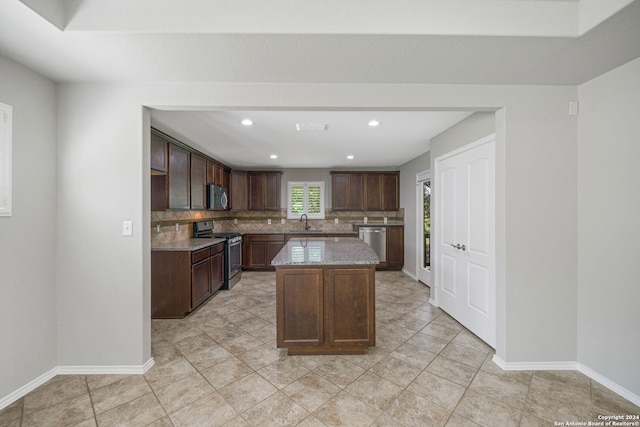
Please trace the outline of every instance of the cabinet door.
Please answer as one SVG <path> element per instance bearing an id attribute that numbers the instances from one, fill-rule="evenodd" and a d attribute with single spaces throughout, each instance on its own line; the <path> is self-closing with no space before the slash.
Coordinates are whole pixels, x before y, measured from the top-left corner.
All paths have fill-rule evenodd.
<path id="1" fill-rule="evenodd" d="M 382 210 L 383 205 L 382 192 L 381 190 L 382 186 L 383 175 L 375 173 L 366 173 L 366 185 L 365 210 L 372 211 L 377 211 Z"/>
<path id="2" fill-rule="evenodd" d="M 328 345 L 337 346 L 361 346 L 366 347 L 375 345 L 375 268 L 351 268 L 337 269 L 329 268 L 325 280 L 325 324 Z"/>
<path id="3" fill-rule="evenodd" d="M 264 210 L 280 210 L 280 173 L 266 173 L 264 176 L 264 186 L 265 190 L 264 195 Z"/>
<path id="4" fill-rule="evenodd" d="M 164 211 L 168 208 L 167 189 L 167 175 L 151 175 L 151 211 Z"/>
<path id="5" fill-rule="evenodd" d="M 364 175 L 361 173 L 334 173 L 332 176 L 332 210 L 364 210 Z"/>
<path id="6" fill-rule="evenodd" d="M 404 262 L 404 227 L 398 226 L 386 226 L 387 234 L 387 267 L 391 269 L 402 269 Z"/>
<path id="7" fill-rule="evenodd" d="M 246 172 L 238 171 L 232 171 L 230 175 L 230 205 L 232 210 L 244 210 L 248 209 L 248 176 Z"/>
<path id="8" fill-rule="evenodd" d="M 167 170 L 167 157 L 168 145 L 167 141 L 162 138 L 158 135 L 152 132 L 151 134 L 150 147 L 150 164 L 152 173 L 155 172 L 155 173 L 166 174 Z"/>
<path id="9" fill-rule="evenodd" d="M 206 258 L 208 259 L 192 265 L 191 305 L 191 309 L 193 309 L 202 303 L 205 299 L 209 297 L 211 293 L 211 265 L 210 258 Z"/>
<path id="10" fill-rule="evenodd" d="M 249 195 L 249 207 L 248 205 L 249 210 L 265 210 L 265 182 L 264 184 L 265 177 L 261 174 L 257 174 L 249 173 L 248 179 Z"/>
<path id="11" fill-rule="evenodd" d="M 191 164 L 190 168 L 191 174 L 191 181 L 190 185 L 191 189 L 190 205 L 191 209 L 206 209 L 206 183 L 207 165 L 205 159 L 192 153 L 191 156 Z"/>
<path id="12" fill-rule="evenodd" d="M 190 209 L 190 171 L 189 167 L 190 161 L 190 153 L 186 150 L 173 144 L 169 144 L 169 166 L 168 170 L 169 194 L 168 208 L 173 209 Z"/>
<path id="13" fill-rule="evenodd" d="M 276 280 L 277 343 L 278 347 L 322 346 L 324 340 L 324 332 L 323 328 L 324 312 L 323 271 L 319 268 L 307 268 L 303 269 L 278 269 Z"/>
<path id="14" fill-rule="evenodd" d="M 207 184 L 211 184 L 215 183 L 215 163 L 209 160 L 207 160 L 207 164 L 206 181 Z"/>
<path id="15" fill-rule="evenodd" d="M 350 174 L 349 178 L 348 195 L 348 210 L 364 210 L 364 175 L 359 173 L 357 174 Z"/>
<path id="16" fill-rule="evenodd" d="M 388 211 L 395 211 L 399 210 L 399 175 L 395 174 L 382 174 L 382 184 L 381 188 L 382 202 L 381 210 Z"/>
<path id="17" fill-rule="evenodd" d="M 211 266 L 211 293 L 215 292 L 223 286 L 224 282 L 224 252 L 220 252 L 215 254 L 210 258 Z"/>

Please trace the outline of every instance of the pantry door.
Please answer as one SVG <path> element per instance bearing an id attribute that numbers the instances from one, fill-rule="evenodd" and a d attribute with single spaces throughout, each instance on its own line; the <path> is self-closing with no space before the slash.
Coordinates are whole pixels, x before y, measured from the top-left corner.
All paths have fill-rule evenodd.
<path id="1" fill-rule="evenodd" d="M 496 332 L 495 233 L 495 162 L 494 155 L 495 137 L 491 136 L 435 160 L 434 212 L 435 238 L 435 272 L 436 302 L 439 306 L 489 345 L 495 347 Z"/>

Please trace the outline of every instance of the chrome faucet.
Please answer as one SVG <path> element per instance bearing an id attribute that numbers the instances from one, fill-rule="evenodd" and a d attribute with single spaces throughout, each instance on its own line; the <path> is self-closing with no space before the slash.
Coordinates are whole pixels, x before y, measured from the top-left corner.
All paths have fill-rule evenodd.
<path id="1" fill-rule="evenodd" d="M 300 222 L 303 222 L 303 216 L 305 221 L 304 230 L 307 231 L 311 228 L 308 224 L 308 219 L 307 214 L 302 214 L 300 220 Z"/>

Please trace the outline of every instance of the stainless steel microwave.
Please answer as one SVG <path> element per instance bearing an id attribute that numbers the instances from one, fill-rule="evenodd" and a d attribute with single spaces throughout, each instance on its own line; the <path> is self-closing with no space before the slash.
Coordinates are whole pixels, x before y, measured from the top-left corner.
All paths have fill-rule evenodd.
<path id="1" fill-rule="evenodd" d="M 212 210 L 226 210 L 228 206 L 228 199 L 227 190 L 220 186 L 213 184 L 207 184 L 207 209 Z"/>

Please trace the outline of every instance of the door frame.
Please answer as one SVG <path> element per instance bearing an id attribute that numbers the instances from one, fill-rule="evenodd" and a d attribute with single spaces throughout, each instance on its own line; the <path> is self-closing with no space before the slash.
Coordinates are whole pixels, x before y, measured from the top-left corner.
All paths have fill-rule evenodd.
<path id="1" fill-rule="evenodd" d="M 439 197 L 437 194 L 437 185 L 434 185 L 438 175 L 440 162 L 444 160 L 492 141 L 496 141 L 496 134 L 493 133 L 487 136 L 442 155 L 434 159 L 434 172 L 432 180 L 432 207 L 431 211 L 432 231 L 432 240 L 437 242 L 440 236 L 438 209 Z M 441 255 L 438 245 L 436 244 L 432 246 L 432 252 L 431 273 L 432 283 L 429 302 L 434 306 L 439 307 L 438 294 L 438 288 L 442 285 L 438 281 L 438 275 L 434 273 L 434 267 L 436 270 Z M 496 207 L 494 203 L 493 210 L 494 226 L 493 233 L 494 243 L 493 247 L 494 255 L 493 253 L 494 264 L 492 268 L 494 272 L 495 290 L 495 294 L 496 300 L 494 305 L 496 312 L 494 316 L 497 322 L 497 297 L 498 293 L 497 286 L 496 255 L 497 227 L 495 223 L 496 214 Z M 496 340 L 497 338 L 497 329 L 496 331 Z M 494 153 L 494 161 L 495 159 L 495 151 Z"/>
<path id="2" fill-rule="evenodd" d="M 423 271 L 422 262 L 424 256 L 423 252 L 424 246 L 423 240 L 424 232 L 423 228 L 424 222 L 424 218 L 423 205 L 424 207 L 422 188 L 422 182 L 428 180 L 432 182 L 431 169 L 429 169 L 416 174 L 416 276 L 417 280 L 431 288 L 432 278 L 432 270 L 423 273 L 425 276 L 426 281 L 421 281 L 421 271 Z M 418 214 L 422 212 L 422 216 Z"/>

